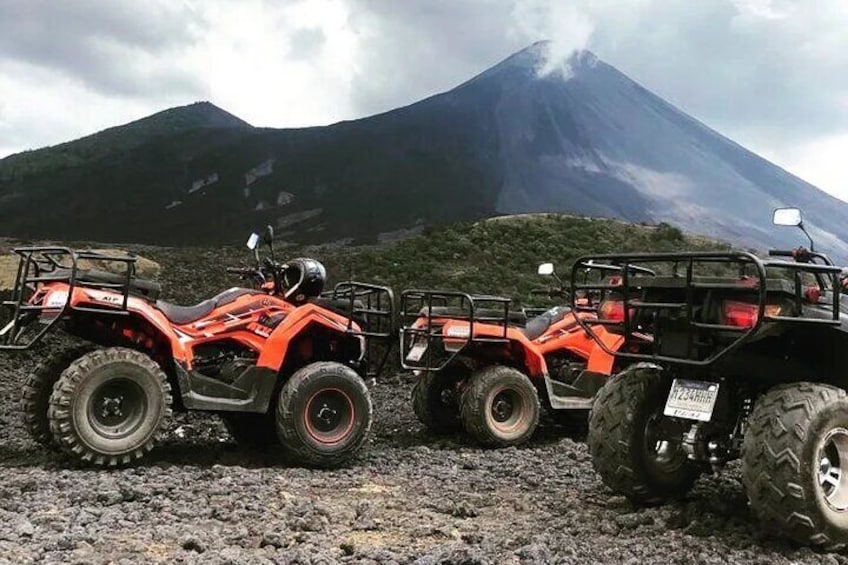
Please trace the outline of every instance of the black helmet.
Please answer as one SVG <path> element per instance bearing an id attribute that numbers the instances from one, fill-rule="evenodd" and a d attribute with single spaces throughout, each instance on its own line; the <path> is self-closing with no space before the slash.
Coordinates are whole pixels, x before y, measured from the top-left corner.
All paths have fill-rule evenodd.
<path id="1" fill-rule="evenodd" d="M 326 269 L 319 261 L 308 258 L 296 258 L 288 261 L 282 268 L 282 283 L 285 290 L 285 298 L 296 304 L 304 303 L 311 298 L 319 296 L 323 290 L 326 279 Z"/>

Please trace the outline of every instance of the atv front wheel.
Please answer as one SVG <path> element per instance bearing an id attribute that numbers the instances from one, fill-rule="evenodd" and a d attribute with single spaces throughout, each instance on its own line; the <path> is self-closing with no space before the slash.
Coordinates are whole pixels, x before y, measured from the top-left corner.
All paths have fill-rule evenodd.
<path id="1" fill-rule="evenodd" d="M 462 382 L 467 381 L 470 373 L 467 367 L 461 364 L 453 364 L 439 371 L 426 371 L 419 376 L 412 393 L 412 400 L 413 410 L 420 422 L 431 432 L 437 434 L 451 433 L 460 429 L 462 425 L 460 417 L 460 393 L 458 388 Z"/>
<path id="2" fill-rule="evenodd" d="M 753 510 L 767 529 L 802 543 L 835 549 L 848 544 L 848 396 L 844 390 L 829 385 L 802 382 L 778 386 L 768 391 L 757 400 L 744 438 L 742 451 L 743 481 Z"/>
<path id="3" fill-rule="evenodd" d="M 54 387 L 48 412 L 51 433 L 61 449 L 78 460 L 100 466 L 111 466 L 129 463 L 140 458 L 152 449 L 163 429 L 165 420 L 170 414 L 171 394 L 166 376 L 157 363 L 142 352 L 116 347 L 91 352 L 79 358 L 64 371 Z"/>
<path id="4" fill-rule="evenodd" d="M 470 377 L 469 385 L 463 393 L 461 400 L 461 416 L 464 427 L 481 444 L 494 447 L 504 447 L 519 444 L 529 439 L 537 427 L 540 415 L 540 403 L 536 389 L 527 376 L 514 368 L 503 366 L 490 366 L 476 372 Z"/>
<path id="5" fill-rule="evenodd" d="M 686 425 L 663 416 L 663 408 L 672 382 L 655 368 L 634 366 L 608 380 L 597 394 L 590 417 L 587 441 L 594 468 L 608 487 L 637 503 L 654 503 L 681 496 L 688 492 L 701 472 L 701 467 L 690 461 L 682 446 L 682 439 Z"/>
<path id="6" fill-rule="evenodd" d="M 262 449 L 278 443 L 273 412 L 269 414 L 236 412 L 223 412 L 221 417 L 228 432 L 238 445 L 253 449 Z"/>
<path id="7" fill-rule="evenodd" d="M 20 405 L 25 427 L 34 441 L 44 446 L 50 446 L 53 442 L 53 437 L 50 431 L 48 416 L 49 401 L 55 384 L 61 375 L 69 366 L 72 362 L 93 349 L 92 345 L 83 345 L 55 352 L 46 359 L 38 364 L 28 375 L 22 387 Z"/>
<path id="8" fill-rule="evenodd" d="M 276 413 L 276 424 L 277 434 L 284 447 L 298 463 L 320 467 L 331 467 L 343 464 L 357 453 L 367 439 L 372 423 L 372 404 L 368 390 L 362 378 L 350 368 L 338 362 L 315 362 L 296 371 L 284 385 L 279 396 Z"/>

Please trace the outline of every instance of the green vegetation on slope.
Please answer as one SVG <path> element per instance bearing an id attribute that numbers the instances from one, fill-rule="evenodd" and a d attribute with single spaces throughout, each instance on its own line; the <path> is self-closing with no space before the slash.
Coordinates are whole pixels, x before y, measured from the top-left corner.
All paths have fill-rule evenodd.
<path id="1" fill-rule="evenodd" d="M 164 139 L 173 135 L 205 128 L 251 128 L 249 124 L 207 102 L 198 102 L 190 105 L 168 109 L 120 126 L 113 127 L 85 137 L 53 146 L 19 153 L 0 160 L 0 181 L 11 181 L 31 175 L 43 174 L 63 168 L 79 166 L 110 155 L 117 155 L 134 149 L 154 139 Z"/>
<path id="2" fill-rule="evenodd" d="M 505 295 L 523 303 L 528 302 L 529 290 L 545 286 L 545 281 L 535 273 L 539 262 L 553 261 L 558 272 L 567 278 L 574 260 L 579 256 L 594 253 L 654 251 L 658 252 L 729 249 L 728 245 L 685 235 L 671 225 L 643 226 L 627 224 L 615 220 L 580 218 L 550 214 L 496 219 L 429 229 L 422 235 L 388 245 L 361 247 L 289 247 L 277 250 L 280 257 L 312 256 L 326 263 L 331 283 L 350 278 L 390 285 L 397 293 L 407 288 L 433 288 Z M 246 248 L 203 249 L 191 248 L 145 248 L 139 252 L 160 262 L 163 267 L 162 280 L 166 296 L 179 301 L 199 300 L 238 282 L 224 272 L 224 266 L 250 263 L 251 257 Z"/>

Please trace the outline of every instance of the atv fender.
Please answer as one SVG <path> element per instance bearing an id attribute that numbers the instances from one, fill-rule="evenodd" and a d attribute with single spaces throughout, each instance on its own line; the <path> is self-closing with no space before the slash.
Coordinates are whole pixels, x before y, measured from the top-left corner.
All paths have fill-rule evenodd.
<path id="1" fill-rule="evenodd" d="M 588 359 L 587 370 L 604 374 L 611 375 L 613 370 L 615 360 L 615 356 L 605 351 L 617 352 L 624 343 L 624 337 L 607 331 L 602 328 L 599 328 L 594 330 L 598 339 L 602 342 L 604 347 L 593 347 Z"/>
<path id="2" fill-rule="evenodd" d="M 349 323 L 348 318 L 311 304 L 305 304 L 291 312 L 274 330 L 267 340 L 261 352 L 256 366 L 270 369 L 279 372 L 286 361 L 290 344 L 313 325 L 320 326 L 340 335 L 348 335 Z M 359 331 L 358 325 L 352 324 L 350 328 L 353 331 Z M 352 358 L 344 361 L 353 361 Z"/>
<path id="3" fill-rule="evenodd" d="M 134 296 L 129 296 L 127 300 L 127 306 L 126 310 L 129 317 L 142 320 L 163 338 L 170 346 L 172 358 L 178 362 L 186 361 L 186 352 L 178 336 L 165 316 L 148 301 Z M 70 302 L 71 306 L 79 310 L 96 306 L 102 308 L 102 304 L 114 305 L 114 293 L 107 292 L 89 288 L 79 287 L 74 289 Z M 96 311 L 91 311 L 91 317 L 111 321 L 120 321 L 122 317 Z"/>

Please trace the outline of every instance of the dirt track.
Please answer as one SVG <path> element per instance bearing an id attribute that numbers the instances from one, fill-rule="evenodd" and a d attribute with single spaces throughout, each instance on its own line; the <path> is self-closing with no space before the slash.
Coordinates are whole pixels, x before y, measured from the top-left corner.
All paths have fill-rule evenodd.
<path id="1" fill-rule="evenodd" d="M 845 563 L 848 559 L 837 554 L 820 554 L 762 537 L 748 512 L 737 472 L 703 479 L 686 502 L 642 510 L 607 492 L 592 471 L 585 445 L 563 436 L 563 431 L 548 423 L 525 448 L 490 451 L 475 448 L 458 437 L 439 439 L 425 435 L 408 408 L 409 383 L 382 383 L 373 388 L 377 418 L 372 441 L 366 453 L 347 469 L 319 471 L 289 467 L 275 455 L 244 452 L 232 443 L 217 418 L 209 416 L 177 416 L 171 424 L 168 439 L 141 467 L 112 471 L 78 469 L 57 456 L 46 453 L 28 439 L 20 423 L 16 400 L 23 372 L 32 365 L 31 355 L 0 356 L 0 423 L 4 431 L 0 445 L 0 562 L 18 563 L 34 561 L 70 563 L 134 562 L 261 563 L 573 563 L 650 562 L 701 563 L 740 562 L 763 563 Z"/>

